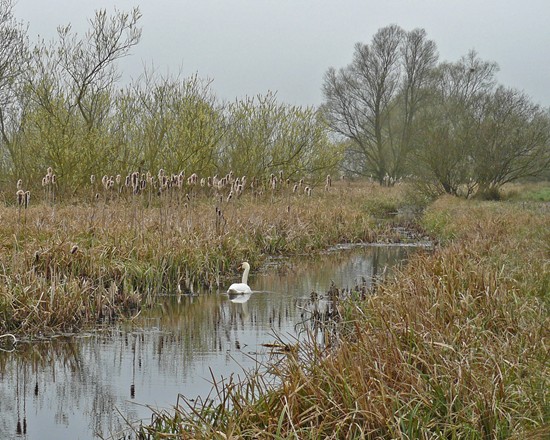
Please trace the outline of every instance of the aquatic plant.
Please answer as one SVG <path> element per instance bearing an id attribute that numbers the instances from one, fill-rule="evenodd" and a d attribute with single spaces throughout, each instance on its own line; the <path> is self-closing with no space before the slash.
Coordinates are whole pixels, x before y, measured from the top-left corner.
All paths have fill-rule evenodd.
<path id="1" fill-rule="evenodd" d="M 369 439 L 422 438 L 546 438 L 550 432 L 548 405 L 550 399 L 548 349 L 550 341 L 550 318 L 548 312 L 550 285 L 550 218 L 538 209 L 523 205 L 460 200 L 444 197 L 431 206 L 424 216 L 423 225 L 443 244 L 433 252 L 415 254 L 401 271 L 368 294 L 356 288 L 357 294 L 338 302 L 336 319 L 329 319 L 330 345 L 314 338 L 291 345 L 278 344 L 278 358 L 239 381 L 232 377 L 216 384 L 208 400 L 190 401 L 180 397 L 174 410 L 154 413 L 151 423 L 138 428 L 139 439 L 175 436 L 182 438 L 365 438 Z"/>
<path id="2" fill-rule="evenodd" d="M 56 203 L 54 216 L 50 196 L 26 209 L 24 225 L 13 213 L 13 206 L 0 207 L 4 233 L 0 239 L 1 275 L 4 281 L 0 285 L 0 331 L 27 333 L 73 330 L 100 320 L 132 315 L 138 308 L 151 302 L 158 293 L 188 292 L 199 284 L 215 291 L 236 268 L 238 262 L 247 260 L 257 268 L 268 255 L 287 255 L 318 251 L 336 243 L 347 242 L 371 242 L 382 236 L 389 240 L 399 239 L 388 226 L 376 221 L 362 207 L 362 202 L 376 189 L 362 182 L 333 185 L 330 192 L 318 192 L 307 198 L 302 192 L 293 195 L 291 185 L 261 194 L 249 186 L 228 202 L 219 199 L 220 189 L 201 187 L 191 173 L 191 187 L 177 187 L 178 175 L 168 178 L 166 188 L 158 196 L 154 190 L 147 192 L 159 180 L 132 173 L 127 190 L 121 178 L 121 193 L 113 193 L 110 176 L 103 177 L 105 198 L 90 202 Z M 238 180 L 228 173 L 225 186 Z M 137 180 L 146 182 L 145 186 L 132 183 Z M 263 186 L 256 180 L 256 189 Z M 161 180 L 169 175 L 163 171 Z M 247 180 L 241 178 L 238 187 Z"/>

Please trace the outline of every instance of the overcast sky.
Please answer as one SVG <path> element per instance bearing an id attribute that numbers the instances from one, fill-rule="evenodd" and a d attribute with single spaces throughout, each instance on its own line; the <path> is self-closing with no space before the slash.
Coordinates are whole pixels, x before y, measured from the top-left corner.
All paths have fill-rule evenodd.
<path id="1" fill-rule="evenodd" d="M 95 10 L 104 8 L 111 13 L 115 6 L 120 10 L 128 10 L 138 5 L 142 13 L 142 38 L 129 57 L 118 64 L 126 79 L 139 76 L 145 64 L 152 65 L 161 73 L 181 73 L 186 76 L 196 73 L 201 77 L 213 79 L 212 89 L 219 98 L 229 100 L 274 91 L 281 101 L 301 105 L 319 105 L 323 99 L 321 89 L 324 74 L 328 67 L 343 67 L 351 61 L 355 42 L 369 43 L 377 29 L 394 23 L 407 30 L 419 27 L 426 30 L 429 38 L 437 44 L 440 60 L 454 61 L 474 48 L 482 59 L 497 62 L 500 67 L 499 83 L 525 91 L 534 101 L 546 107 L 550 107 L 550 0 L 188 0 L 87 0 L 17 0 L 15 16 L 29 27 L 29 38 L 35 42 L 39 35 L 49 40 L 55 36 L 57 26 L 71 23 L 79 33 L 84 33 Z"/>

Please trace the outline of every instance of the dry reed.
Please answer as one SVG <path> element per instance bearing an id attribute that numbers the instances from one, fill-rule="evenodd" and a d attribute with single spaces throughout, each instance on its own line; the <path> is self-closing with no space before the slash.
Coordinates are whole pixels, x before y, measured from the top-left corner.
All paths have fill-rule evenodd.
<path id="1" fill-rule="evenodd" d="M 271 376 L 256 370 L 243 382 L 228 381 L 215 387 L 213 392 L 217 399 L 200 402 L 179 401 L 174 413 L 157 413 L 151 425 L 141 427 L 140 438 L 274 438 L 461 439 L 546 438 L 550 433 L 549 397 L 550 289 L 550 215 L 541 215 L 538 208 L 523 208 L 521 204 L 468 202 L 444 197 L 433 205 L 424 216 L 424 225 L 443 245 L 431 253 L 419 253 L 391 280 L 378 286 L 375 293 L 341 301 L 338 306 L 337 332 L 328 344 L 319 344 L 315 338 L 297 344 L 268 366 Z"/>

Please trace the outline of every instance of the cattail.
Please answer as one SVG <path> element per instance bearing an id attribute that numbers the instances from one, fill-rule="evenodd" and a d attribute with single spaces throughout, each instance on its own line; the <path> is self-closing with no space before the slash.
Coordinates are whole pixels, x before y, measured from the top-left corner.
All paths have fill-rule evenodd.
<path id="1" fill-rule="evenodd" d="M 75 254 L 78 250 L 78 246 L 77 245 L 73 245 L 73 247 L 72 247 L 70 252 L 71 254 Z"/>
<path id="2" fill-rule="evenodd" d="M 42 185 L 43 187 L 47 186 L 48 182 L 48 180 L 46 176 L 45 175 L 42 179 Z"/>
<path id="3" fill-rule="evenodd" d="M 16 193 L 18 207 L 19 205 L 20 207 L 24 205 L 25 193 L 22 189 L 18 189 Z"/>
<path id="4" fill-rule="evenodd" d="M 47 170 L 47 175 L 51 177 L 53 173 L 53 171 L 52 167 L 48 167 Z"/>
<path id="5" fill-rule="evenodd" d="M 24 208 L 27 209 L 29 207 L 30 203 L 30 195 L 31 197 L 30 191 L 27 190 L 25 193 L 24 204 Z"/>
<path id="6" fill-rule="evenodd" d="M 311 196 L 311 188 L 308 186 L 307 185 L 304 189 L 304 191 L 307 196 Z"/>
<path id="7" fill-rule="evenodd" d="M 54 174 L 51 175 L 51 180 L 50 180 L 52 185 L 55 185 L 56 181 L 56 175 Z"/>
<path id="8" fill-rule="evenodd" d="M 230 191 L 227 197 L 226 201 L 229 202 L 231 199 L 233 195 L 233 191 Z"/>
<path id="9" fill-rule="evenodd" d="M 90 181 L 92 185 L 94 185 L 96 180 L 96 177 L 93 173 L 90 177 Z"/>
<path id="10" fill-rule="evenodd" d="M 17 190 L 21 190 L 22 188 L 22 179 L 20 179 L 17 181 L 16 188 L 17 186 Z"/>
<path id="11" fill-rule="evenodd" d="M 120 185 L 121 181 L 121 175 L 119 174 L 117 174 L 115 180 L 117 185 Z"/>
<path id="12" fill-rule="evenodd" d="M 297 193 L 296 192 L 298 188 L 298 184 L 295 184 L 293 188 L 293 193 Z"/>
<path id="13" fill-rule="evenodd" d="M 330 174 L 326 176 L 326 185 L 327 187 L 331 187 L 332 183 L 332 179 Z"/>
<path id="14" fill-rule="evenodd" d="M 302 179 L 300 179 L 299 184 L 300 188 L 301 186 L 302 188 L 304 181 L 303 177 Z"/>

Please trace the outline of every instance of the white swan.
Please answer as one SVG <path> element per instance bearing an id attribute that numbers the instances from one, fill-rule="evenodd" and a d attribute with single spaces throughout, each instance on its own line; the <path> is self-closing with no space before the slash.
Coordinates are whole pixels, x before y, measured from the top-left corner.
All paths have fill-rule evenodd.
<path id="1" fill-rule="evenodd" d="M 237 295 L 246 295 L 250 296 L 252 292 L 250 288 L 247 283 L 249 271 L 250 271 L 250 266 L 248 262 L 244 262 L 239 265 L 239 270 L 244 269 L 242 277 L 242 283 L 233 283 L 228 289 L 227 293 L 231 298 L 235 299 Z"/>

